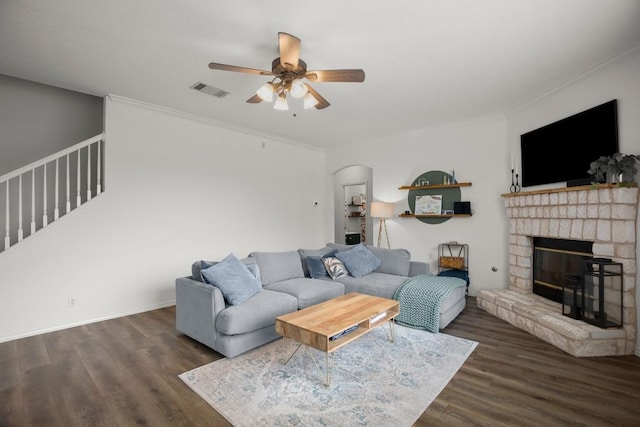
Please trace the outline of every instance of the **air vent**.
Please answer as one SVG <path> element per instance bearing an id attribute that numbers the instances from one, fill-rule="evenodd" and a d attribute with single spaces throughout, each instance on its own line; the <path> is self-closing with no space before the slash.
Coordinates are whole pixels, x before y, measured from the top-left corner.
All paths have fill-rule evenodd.
<path id="1" fill-rule="evenodd" d="M 223 98 L 231 93 L 223 90 L 200 82 L 197 82 L 190 87 L 193 89 L 199 91 L 218 98 Z"/>

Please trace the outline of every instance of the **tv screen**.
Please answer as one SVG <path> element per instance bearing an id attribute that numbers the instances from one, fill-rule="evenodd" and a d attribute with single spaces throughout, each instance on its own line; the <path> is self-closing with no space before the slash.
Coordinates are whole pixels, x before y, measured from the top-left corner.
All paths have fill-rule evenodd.
<path id="1" fill-rule="evenodd" d="M 619 151 L 618 141 L 617 100 L 613 100 L 521 135 L 521 163 L 522 167 L 521 176 L 523 187 L 562 182 L 566 181 L 568 186 L 589 184 L 591 180 L 589 173 L 590 163 L 602 156 L 611 155 Z"/>

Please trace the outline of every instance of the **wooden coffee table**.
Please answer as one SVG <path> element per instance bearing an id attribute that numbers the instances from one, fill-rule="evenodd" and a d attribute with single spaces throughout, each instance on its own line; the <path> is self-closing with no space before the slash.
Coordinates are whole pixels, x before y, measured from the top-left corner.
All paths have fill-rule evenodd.
<path id="1" fill-rule="evenodd" d="M 393 320 L 399 313 L 399 301 L 374 296 L 356 293 L 350 293 L 298 311 L 277 317 L 275 325 L 276 332 L 283 337 L 283 363 L 286 364 L 304 344 L 326 353 L 326 377 L 325 386 L 330 385 L 333 362 L 333 355 L 336 350 L 375 328 L 388 322 L 389 328 L 387 335 L 390 342 L 394 340 Z M 299 343 L 295 351 L 285 360 L 285 338 L 293 339 Z M 331 354 L 331 364 L 328 358 Z"/>

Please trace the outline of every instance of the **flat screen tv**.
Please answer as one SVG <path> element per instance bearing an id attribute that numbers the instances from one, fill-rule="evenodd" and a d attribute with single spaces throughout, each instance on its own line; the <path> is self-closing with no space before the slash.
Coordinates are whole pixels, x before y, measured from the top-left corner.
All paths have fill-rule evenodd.
<path id="1" fill-rule="evenodd" d="M 537 185 L 566 182 L 568 186 L 589 184 L 591 180 L 589 173 L 590 163 L 602 156 L 611 155 L 619 151 L 618 136 L 617 99 L 602 104 L 531 131 L 521 135 L 521 172 L 522 186 L 527 187 Z"/>

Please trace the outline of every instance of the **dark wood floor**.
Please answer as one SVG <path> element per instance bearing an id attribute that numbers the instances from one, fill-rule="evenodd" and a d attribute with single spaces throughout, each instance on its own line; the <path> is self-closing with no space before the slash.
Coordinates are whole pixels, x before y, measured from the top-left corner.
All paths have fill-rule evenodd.
<path id="1" fill-rule="evenodd" d="M 175 331 L 175 308 L 171 307 L 0 344 L 0 426 L 226 426 L 230 425 L 180 380 L 178 374 L 218 359 L 220 355 Z M 596 426 L 640 426 L 640 358 L 633 356 L 602 358 L 576 358 L 478 309 L 474 298 L 469 298 L 465 311 L 446 329 L 445 333 L 477 341 L 479 345 L 452 380 L 417 422 L 416 426 L 558 426 L 573 425 Z"/>

